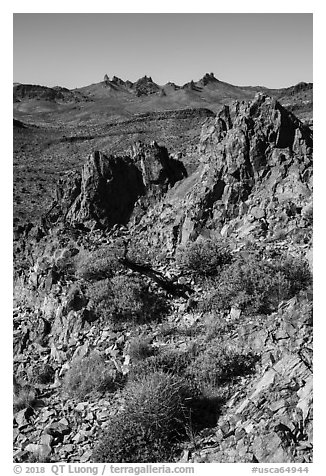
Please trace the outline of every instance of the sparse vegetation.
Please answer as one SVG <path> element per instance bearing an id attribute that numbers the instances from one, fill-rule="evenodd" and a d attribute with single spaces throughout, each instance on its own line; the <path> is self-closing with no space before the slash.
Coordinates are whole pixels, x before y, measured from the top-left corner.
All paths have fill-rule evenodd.
<path id="1" fill-rule="evenodd" d="M 175 444 L 186 434 L 189 413 L 187 409 L 192 393 L 185 381 L 179 377 L 160 372 L 156 372 L 146 376 L 138 382 L 131 382 L 126 390 L 125 410 L 110 419 L 107 432 L 103 433 L 96 447 L 92 458 L 94 462 L 110 462 L 114 463 L 127 462 L 138 463 L 171 461 Z"/>
<path id="2" fill-rule="evenodd" d="M 206 387 L 215 387 L 222 386 L 232 382 L 234 378 L 246 375 L 254 370 L 254 366 L 259 358 L 251 351 L 238 349 L 234 346 L 227 344 L 220 343 L 215 341 L 210 343 L 202 352 L 198 353 L 197 357 L 189 364 L 184 373 L 195 382 L 198 387 L 202 389 Z"/>
<path id="3" fill-rule="evenodd" d="M 112 277 L 115 271 L 119 268 L 119 264 L 117 260 L 116 250 L 111 247 L 102 247 L 96 250 L 81 250 L 75 258 L 76 277 L 91 281 L 98 281 L 103 279 Z"/>
<path id="4" fill-rule="evenodd" d="M 112 392 L 116 390 L 119 385 L 119 376 L 112 362 L 108 363 L 101 355 L 94 351 L 93 353 L 82 358 L 75 359 L 72 363 L 64 378 L 63 387 L 67 393 L 78 400 L 81 400 L 93 393 L 102 392 Z"/>
<path id="5" fill-rule="evenodd" d="M 239 257 L 222 271 L 213 286 L 209 282 L 209 286 L 213 288 L 207 300 L 201 304 L 205 311 L 216 310 L 227 310 L 234 306 L 246 311 L 246 312 L 267 314 L 275 310 L 282 301 L 293 297 L 296 293 L 310 285 L 312 279 L 308 264 L 304 261 L 300 259 L 288 258 L 276 258 L 272 260 L 260 259 L 255 253 L 245 257 L 246 258 Z"/>
<path id="6" fill-rule="evenodd" d="M 168 349 L 157 353 L 141 361 L 135 363 L 131 368 L 129 378 L 131 380 L 137 380 L 141 379 L 150 373 L 157 372 L 163 372 L 172 375 L 184 376 L 185 370 L 195 356 L 194 348 L 191 348 L 187 351 L 181 351 Z"/>
<path id="7" fill-rule="evenodd" d="M 153 355 L 153 349 L 150 343 L 148 338 L 142 337 L 136 337 L 131 340 L 129 347 L 129 353 L 131 360 L 137 362 L 137 361 L 141 361 L 152 355 Z"/>
<path id="8" fill-rule="evenodd" d="M 176 257 L 177 263 L 182 270 L 195 275 L 206 276 L 213 276 L 218 274 L 223 266 L 231 262 L 231 253 L 226 243 L 221 240 L 217 240 L 207 239 L 189 243 L 185 246 L 179 249 Z"/>
<path id="9" fill-rule="evenodd" d="M 116 317 L 133 320 L 141 317 L 149 311 L 146 308 L 147 290 L 143 281 L 139 278 L 135 276 L 128 277 L 123 275 L 119 275 L 114 277 L 111 282 Z"/>
<path id="10" fill-rule="evenodd" d="M 160 319 L 166 313 L 168 308 L 166 299 L 154 292 L 149 290 L 148 287 L 142 279 L 135 276 L 115 275 L 111 280 L 107 279 L 91 283 L 87 288 L 86 295 L 89 300 L 89 306 L 98 316 L 117 321 L 123 321 L 144 322 L 148 320 Z"/>
<path id="11" fill-rule="evenodd" d="M 17 382 L 14 377 L 14 382 L 13 403 L 14 411 L 18 411 L 22 409 L 28 408 L 32 408 L 36 401 L 37 397 L 37 393 L 35 387 L 29 384 L 22 385 Z"/>
<path id="12" fill-rule="evenodd" d="M 95 312 L 98 317 L 107 317 L 114 311 L 113 296 L 112 287 L 109 279 L 105 279 L 103 280 L 94 282 L 88 285 L 86 292 L 86 296 L 89 301 L 88 306 Z"/>

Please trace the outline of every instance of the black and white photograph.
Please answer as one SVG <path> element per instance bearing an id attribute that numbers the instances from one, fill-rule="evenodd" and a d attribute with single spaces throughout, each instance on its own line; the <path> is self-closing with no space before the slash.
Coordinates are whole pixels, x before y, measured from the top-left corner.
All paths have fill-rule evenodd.
<path id="1" fill-rule="evenodd" d="M 13 407 L 3 411 L 13 414 L 13 461 L 19 469 L 25 464 L 55 468 L 62 463 L 80 465 L 80 471 L 98 475 L 95 463 L 175 464 L 185 474 L 199 463 L 243 463 L 273 465 L 298 468 L 307 475 L 313 455 L 313 13 L 18 13 L 13 14 L 13 310 L 12 325 L 13 357 Z"/>

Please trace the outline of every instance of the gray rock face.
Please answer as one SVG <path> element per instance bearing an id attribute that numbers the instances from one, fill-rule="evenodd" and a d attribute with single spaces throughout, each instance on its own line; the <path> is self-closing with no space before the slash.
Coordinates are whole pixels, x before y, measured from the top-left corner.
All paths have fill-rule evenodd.
<path id="1" fill-rule="evenodd" d="M 139 171 L 129 160 L 125 158 L 107 157 L 100 152 L 94 152 L 90 157 L 82 169 L 81 180 L 80 193 L 67 213 L 66 218 L 67 222 L 79 222 L 86 223 L 93 220 L 111 226 L 116 223 L 123 223 L 127 222 L 137 198 L 144 193 L 143 185 Z"/>
<path id="2" fill-rule="evenodd" d="M 134 209 L 135 204 L 140 197 L 146 197 L 142 204 L 148 204 L 151 200 L 160 198 L 167 190 L 186 175 L 186 171 L 180 162 L 170 158 L 166 149 L 154 143 L 147 145 L 137 142 L 131 150 L 131 155 L 123 157 L 107 156 L 97 151 L 92 154 L 85 164 L 81 172 L 71 172 L 61 179 L 57 185 L 55 201 L 47 217 L 52 223 L 61 220 L 71 224 L 83 224 L 89 227 L 96 225 L 101 225 L 109 228 L 116 224 L 126 224 L 129 220 Z"/>
<path id="3" fill-rule="evenodd" d="M 131 152 L 131 159 L 141 171 L 143 183 L 148 197 L 161 198 L 167 190 L 177 182 L 186 177 L 187 173 L 185 168 L 181 162 L 170 157 L 166 148 L 158 146 L 156 142 L 152 142 L 149 146 L 140 142 L 136 142 L 132 147 Z"/>
<path id="4" fill-rule="evenodd" d="M 175 186 L 167 195 L 164 202 L 151 211 L 151 218 L 145 217 L 140 225 L 151 229 L 152 244 L 165 242 L 168 248 L 195 239 L 202 234 L 206 237 L 213 230 L 227 236 L 234 234 L 245 237 L 249 234 L 268 236 L 272 237 L 277 232 L 290 232 L 304 226 L 301 211 L 311 202 L 312 192 L 312 131 L 274 100 L 263 95 L 259 94 L 252 103 L 233 103 L 231 107 L 225 106 L 214 119 L 207 119 L 203 126 L 199 147 L 202 163 L 193 174 Z"/>

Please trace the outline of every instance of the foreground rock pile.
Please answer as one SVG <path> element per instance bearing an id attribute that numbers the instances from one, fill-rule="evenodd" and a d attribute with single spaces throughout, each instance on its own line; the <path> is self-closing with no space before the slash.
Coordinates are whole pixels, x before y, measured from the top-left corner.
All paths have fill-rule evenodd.
<path id="1" fill-rule="evenodd" d="M 246 340 L 249 347 L 261 357 L 255 376 L 241 378 L 237 385 L 238 389 L 226 404 L 215 428 L 211 430 L 202 431 L 184 451 L 183 462 L 312 462 L 312 323 L 311 306 L 304 300 L 294 298 L 282 306 L 278 313 L 270 316 L 267 320 L 236 320 L 236 331 L 232 333 L 233 342 Z M 33 387 L 38 393 L 35 407 L 18 410 L 14 416 L 14 433 L 15 459 L 22 462 L 32 454 L 55 461 L 91 461 L 92 448 L 101 428 L 105 428 L 107 420 L 123 405 L 123 398 L 119 393 L 96 396 L 81 403 L 62 393 L 62 379 L 72 358 L 81 357 L 91 349 L 103 352 L 121 375 L 128 375 L 132 362 L 128 353 L 131 336 L 127 329 L 113 332 L 110 326 L 101 330 L 94 325 L 74 331 L 66 342 L 52 340 L 52 345 L 46 348 L 24 338 L 27 345 L 23 358 L 16 360 L 16 375 L 27 374 L 32 368 L 36 375 L 38 367 L 47 370 L 47 375 L 43 375 L 43 383 L 49 377 L 50 382 L 41 384 L 42 375 L 38 374 Z M 184 310 L 186 306 L 180 301 L 169 321 L 176 328 L 195 329 L 204 317 L 200 314 L 190 314 Z M 171 342 L 169 338 L 156 337 L 151 328 L 152 346 L 173 345 L 174 349 L 184 349 L 189 338 L 175 339 Z M 23 337 L 19 324 L 15 333 L 19 340 Z M 231 312 L 228 320 L 232 322 L 237 314 Z M 142 328 L 142 333 L 150 330 Z M 33 381 L 30 375 L 26 379 Z"/>
<path id="2" fill-rule="evenodd" d="M 160 351 L 183 357 L 185 375 L 211 375 L 217 369 L 204 366 L 197 374 L 193 364 L 206 352 L 218 352 L 218 345 L 238 351 L 237 357 L 251 359 L 246 372 L 233 374 L 226 384 L 221 383 L 223 397 L 209 424 L 181 443 L 175 461 L 200 462 L 312 462 L 312 298 L 309 287 L 279 302 L 272 312 L 245 312 L 240 305 L 222 309 L 206 306 L 218 286 L 212 277 L 186 273 L 178 261 L 178 253 L 191 243 L 221 240 L 228 245 L 232 259 L 244 258 L 254 250 L 267 265 L 276 257 L 284 256 L 311 262 L 312 216 L 312 132 L 294 116 L 268 97 L 259 94 L 252 103 L 235 103 L 204 123 L 198 148 L 201 164 L 189 177 L 185 166 L 155 142 L 148 145 L 138 142 L 122 157 L 107 156 L 98 151 L 91 154 L 81 171 L 70 172 L 59 181 L 53 206 L 39 224 L 25 226 L 15 230 L 16 275 L 15 279 L 14 342 L 14 461 L 89 462 L 102 430 L 110 430 L 110 419 L 125 408 L 124 387 L 149 356 L 160 356 Z M 88 359 L 94 353 L 104 361 L 114 384 L 110 390 L 97 389 L 82 397 L 72 393 L 66 377 L 76 362 Z M 135 320 L 139 296 L 157 299 L 151 319 Z M 136 338 L 143 346 L 142 357 L 132 349 Z M 135 303 L 135 309 L 128 309 L 128 299 Z M 133 318 L 124 320 L 126 309 Z M 196 358 L 190 363 L 191 351 Z M 95 307 L 99 301 L 104 308 Z M 209 358 L 203 365 L 211 365 Z M 126 301 L 120 302 L 125 293 Z"/>
<path id="3" fill-rule="evenodd" d="M 272 315 L 262 329 L 252 323 L 239 328 L 238 333 L 249 342 L 250 347 L 261 353 L 261 370 L 249 384 L 244 397 L 242 391 L 234 395 L 227 404 L 225 412 L 214 431 L 200 442 L 200 446 L 208 446 L 205 450 L 194 451 L 188 460 L 194 462 L 264 462 L 268 463 L 287 462 L 312 462 L 312 397 L 312 321 L 311 308 L 306 305 L 302 309 L 302 302 L 294 298 L 283 306 L 277 315 Z"/>

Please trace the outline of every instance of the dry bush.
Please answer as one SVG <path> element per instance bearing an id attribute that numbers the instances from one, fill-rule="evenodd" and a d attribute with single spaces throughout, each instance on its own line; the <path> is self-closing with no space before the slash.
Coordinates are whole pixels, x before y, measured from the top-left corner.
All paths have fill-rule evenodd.
<path id="1" fill-rule="evenodd" d="M 81 250 L 75 258 L 75 273 L 78 278 L 82 278 L 88 281 L 98 281 L 103 279 L 112 277 L 117 270 L 121 267 L 118 261 L 118 257 L 122 253 L 113 246 L 108 246 L 93 250 Z"/>
<path id="2" fill-rule="evenodd" d="M 150 291 L 145 283 L 141 278 L 135 276 L 117 275 L 111 279 L 107 279 L 91 283 L 86 290 L 86 295 L 89 300 L 89 306 L 98 316 L 110 318 L 118 322 L 122 320 L 137 322 L 145 322 L 149 320 L 158 320 L 165 315 L 168 309 L 166 299 L 154 291 Z"/>
<path id="3" fill-rule="evenodd" d="M 242 350 L 238 350 L 233 346 L 213 341 L 192 361 L 185 371 L 185 375 L 189 378 L 200 388 L 214 387 L 223 386 L 232 382 L 235 378 L 254 372 L 255 365 L 258 360 L 258 356 L 247 349 Z"/>
<path id="4" fill-rule="evenodd" d="M 254 253 L 244 258 L 240 256 L 232 263 L 224 268 L 214 282 L 207 283 L 213 289 L 207 299 L 201 305 L 202 309 L 207 312 L 221 310 L 228 310 L 232 307 L 237 307 L 246 312 L 268 314 L 276 310 L 282 301 L 289 299 L 299 292 L 309 287 L 312 282 L 312 278 L 307 261 L 298 258 L 282 257 L 277 257 L 273 259 L 263 259 Z"/>
<path id="5" fill-rule="evenodd" d="M 208 240 L 199 240 L 189 243 L 185 247 L 180 247 L 176 255 L 176 261 L 178 265 L 183 271 L 188 272 L 194 275 L 207 276 L 213 276 L 218 274 L 224 265 L 230 263 L 232 257 L 229 249 L 226 243 L 222 240 L 206 239 Z"/>
<path id="6" fill-rule="evenodd" d="M 185 381 L 179 377 L 160 372 L 147 375 L 139 381 L 130 383 L 126 390 L 126 405 L 124 410 L 110 419 L 107 431 L 103 433 L 97 444 L 92 457 L 94 462 L 104 462 L 119 463 L 123 462 L 144 463 L 148 462 L 152 463 L 170 461 L 173 453 L 174 445 L 185 436 L 187 429 L 189 413 L 187 409 L 188 402 L 192 395 L 191 391 Z"/>
<path id="7" fill-rule="evenodd" d="M 37 398 L 37 394 L 36 389 L 32 386 L 28 384 L 22 385 L 17 382 L 14 377 L 13 394 L 13 403 L 14 411 L 18 411 L 22 409 L 28 408 L 32 408 L 35 403 Z"/>
<path id="8" fill-rule="evenodd" d="M 131 359 L 131 361 L 138 362 L 136 361 L 141 361 L 152 355 L 154 351 L 152 347 L 148 338 L 147 339 L 143 337 L 135 337 L 130 341 L 129 348 L 129 355 Z"/>
<path id="9" fill-rule="evenodd" d="M 195 353 L 192 347 L 187 351 L 167 350 L 161 351 L 154 355 L 150 356 L 144 360 L 134 363 L 131 367 L 128 379 L 136 381 L 140 380 L 150 373 L 157 372 L 163 372 L 172 375 L 176 375 L 183 376 L 186 369 L 194 357 Z"/>
<path id="10" fill-rule="evenodd" d="M 94 282 L 89 284 L 86 290 L 86 298 L 89 300 L 88 305 L 95 313 L 99 317 L 108 317 L 113 312 L 115 308 L 114 303 L 114 298 L 111 284 L 109 279 L 105 279 L 103 280 Z"/>
<path id="11" fill-rule="evenodd" d="M 64 378 L 63 389 L 70 395 L 78 400 L 82 400 L 87 396 L 93 393 L 102 392 L 114 392 L 120 384 L 119 376 L 113 364 L 109 365 L 100 354 L 94 352 L 87 356 L 75 359 L 72 363 Z"/>

